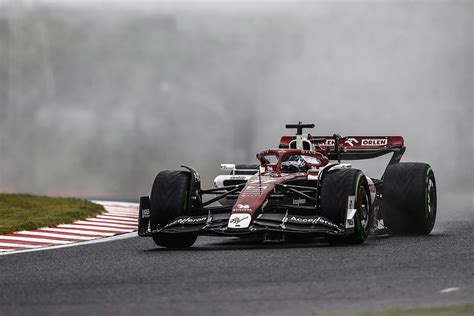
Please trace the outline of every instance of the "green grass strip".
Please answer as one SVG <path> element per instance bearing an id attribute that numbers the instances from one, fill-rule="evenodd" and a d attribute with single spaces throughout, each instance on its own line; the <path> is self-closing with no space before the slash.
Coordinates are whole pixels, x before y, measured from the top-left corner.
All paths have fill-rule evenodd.
<path id="1" fill-rule="evenodd" d="M 357 315 L 360 316 L 449 316 L 453 315 L 460 316 L 470 316 L 474 315 L 474 304 L 469 304 L 467 305 L 445 306 L 441 307 L 427 308 L 420 308 L 403 310 L 401 309 L 391 309 L 384 311 L 372 312 L 368 312 Z"/>
<path id="2" fill-rule="evenodd" d="M 56 198 L 41 196 L 36 196 L 25 194 L 6 194 L 0 193 L 0 234 L 4 234 L 24 230 L 28 230 L 72 222 L 79 219 L 82 219 L 96 215 L 104 211 L 104 207 L 86 200 L 71 198 Z"/>

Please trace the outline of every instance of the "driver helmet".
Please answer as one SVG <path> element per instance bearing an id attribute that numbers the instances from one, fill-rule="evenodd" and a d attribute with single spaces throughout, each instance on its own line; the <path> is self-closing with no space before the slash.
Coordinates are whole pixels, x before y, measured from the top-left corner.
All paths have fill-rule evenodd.
<path id="1" fill-rule="evenodd" d="M 306 163 L 304 159 L 301 155 L 290 155 L 285 157 L 281 164 L 281 171 L 285 173 L 287 173 L 306 172 Z"/>

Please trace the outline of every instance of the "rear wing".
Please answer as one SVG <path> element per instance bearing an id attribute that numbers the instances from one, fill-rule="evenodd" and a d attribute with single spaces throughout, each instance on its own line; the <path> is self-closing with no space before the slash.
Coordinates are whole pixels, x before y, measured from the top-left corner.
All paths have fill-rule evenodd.
<path id="1" fill-rule="evenodd" d="M 358 160 L 375 158 L 387 154 L 394 153 L 389 164 L 398 163 L 405 151 L 404 140 L 402 136 L 352 136 L 340 137 L 339 135 L 329 136 L 314 136 L 308 135 L 308 140 L 314 145 L 315 150 L 325 154 L 331 160 Z M 280 141 L 280 148 L 289 148 L 290 142 L 297 138 L 294 136 L 283 136 Z M 338 146 L 335 145 L 337 141 Z"/>

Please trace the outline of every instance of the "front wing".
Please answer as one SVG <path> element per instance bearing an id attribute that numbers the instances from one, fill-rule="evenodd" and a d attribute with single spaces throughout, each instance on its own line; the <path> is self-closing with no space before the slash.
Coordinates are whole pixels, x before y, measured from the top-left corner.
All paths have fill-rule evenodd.
<path id="1" fill-rule="evenodd" d="M 313 236 L 337 235 L 341 236 L 352 233 L 353 228 L 344 228 L 337 225 L 322 216 L 312 215 L 313 216 L 294 215 L 288 214 L 288 210 L 284 213 L 263 213 L 258 215 L 253 219 L 248 228 L 229 228 L 228 224 L 231 212 L 213 214 L 210 210 L 207 215 L 189 216 L 185 216 L 179 217 L 163 227 L 152 228 L 150 225 L 150 202 L 148 197 L 142 197 L 140 200 L 139 215 L 139 223 L 138 236 L 147 237 L 159 234 L 167 234 L 194 233 L 200 235 L 240 236 L 253 235 L 262 235 L 268 232 L 272 232 L 292 234 L 305 234 Z"/>

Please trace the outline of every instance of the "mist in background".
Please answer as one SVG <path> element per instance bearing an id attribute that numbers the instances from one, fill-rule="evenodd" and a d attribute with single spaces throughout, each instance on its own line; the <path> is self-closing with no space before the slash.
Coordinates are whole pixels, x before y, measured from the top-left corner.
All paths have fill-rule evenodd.
<path id="1" fill-rule="evenodd" d="M 194 165 L 208 186 L 219 172 L 219 163 L 252 163 L 257 151 L 278 146 L 279 136 L 293 132 L 284 130 L 284 123 L 301 121 L 318 125 L 312 134 L 371 135 L 403 135 L 408 149 L 402 161 L 421 161 L 430 163 L 435 171 L 439 190 L 451 192 L 473 192 L 473 26 L 474 6 L 472 1 L 397 1 L 259 2 L 163 2 L 159 3 L 103 1 L 0 1 L 0 191 L 124 199 L 134 199 L 149 192 L 156 173 L 164 169 L 177 169 L 182 164 Z M 378 161 L 360 164 L 372 176 L 380 176 L 384 166 Z"/>

